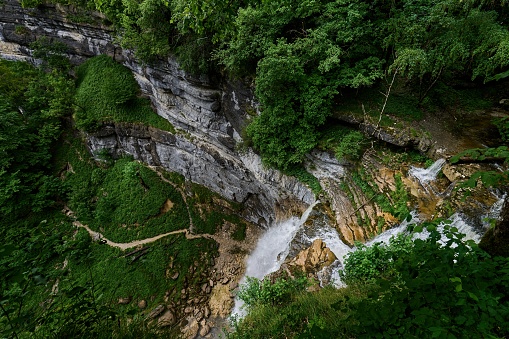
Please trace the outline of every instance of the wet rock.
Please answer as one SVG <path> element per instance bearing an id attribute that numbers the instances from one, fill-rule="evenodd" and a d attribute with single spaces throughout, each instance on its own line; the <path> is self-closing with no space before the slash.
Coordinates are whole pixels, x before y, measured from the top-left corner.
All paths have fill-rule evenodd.
<path id="1" fill-rule="evenodd" d="M 159 327 L 163 327 L 170 326 L 176 323 L 176 318 L 174 314 L 171 310 L 167 310 L 161 317 L 160 316 L 157 323 Z"/>
<path id="2" fill-rule="evenodd" d="M 210 331 L 210 326 L 207 324 L 206 324 L 202 326 L 199 332 L 200 336 L 205 337 Z"/>
<path id="3" fill-rule="evenodd" d="M 152 319 L 156 318 L 157 317 L 162 314 L 165 309 L 165 306 L 163 305 L 159 305 L 151 311 L 147 317 L 147 318 Z"/>
<path id="4" fill-rule="evenodd" d="M 209 304 L 211 311 L 211 315 L 214 316 L 225 317 L 229 315 L 233 304 L 232 296 L 229 289 L 227 285 L 223 285 L 219 284 L 214 287 L 212 291 L 210 299 Z"/>
<path id="5" fill-rule="evenodd" d="M 316 239 L 310 247 L 300 252 L 289 264 L 289 266 L 297 267 L 302 271 L 308 273 L 314 273 L 318 271 L 324 267 L 330 265 L 337 259 L 333 252 L 331 251 L 321 239 Z"/>

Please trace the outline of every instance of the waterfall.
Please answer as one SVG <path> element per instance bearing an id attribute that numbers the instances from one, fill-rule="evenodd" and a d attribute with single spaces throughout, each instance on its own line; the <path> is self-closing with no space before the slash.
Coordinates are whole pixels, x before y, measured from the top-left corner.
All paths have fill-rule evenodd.
<path id="1" fill-rule="evenodd" d="M 507 195 L 506 193 L 502 194 L 498 193 L 495 193 L 498 199 L 491 207 L 490 209 L 487 213 L 483 215 L 483 223 L 485 228 L 487 229 L 491 226 L 489 222 L 489 218 L 490 219 L 498 220 L 502 211 L 503 206 Z"/>
<path id="2" fill-rule="evenodd" d="M 364 245 L 371 246 L 376 243 L 382 243 L 387 244 L 391 238 L 401 233 L 407 232 L 407 229 L 410 224 L 414 224 L 419 223 L 418 212 L 414 210 L 410 214 L 411 218 L 407 219 L 400 223 L 400 225 L 387 230 L 373 238 Z"/>
<path id="3" fill-rule="evenodd" d="M 317 231 L 313 237 L 309 237 L 305 236 L 305 241 L 310 244 L 317 239 L 321 239 L 326 245 L 335 255 L 342 265 L 346 256 L 346 255 L 352 251 L 352 248 L 344 243 L 340 238 L 339 234 L 332 226 L 326 225 L 321 228 Z"/>
<path id="4" fill-rule="evenodd" d="M 343 287 L 344 285 L 340 278 L 339 273 L 343 268 L 343 264 L 346 257 L 353 249 L 342 241 L 336 229 L 328 225 L 326 225 L 319 228 L 312 237 L 304 236 L 304 241 L 309 244 L 311 244 L 317 239 L 321 239 L 329 249 L 333 252 L 337 259 L 328 267 L 324 267 L 321 271 L 317 272 L 317 276 L 321 287 L 325 285 L 330 284 L 337 288 Z"/>
<path id="5" fill-rule="evenodd" d="M 260 238 L 255 249 L 247 259 L 245 276 L 241 280 L 239 284 L 245 283 L 247 276 L 262 279 L 267 275 L 278 270 L 288 255 L 292 241 L 297 236 L 301 243 L 308 247 L 315 239 L 321 239 L 332 252 L 336 255 L 337 259 L 333 264 L 317 273 L 321 285 L 329 283 L 339 288 L 345 285 L 340 279 L 339 273 L 343 268 L 344 261 L 348 254 L 357 249 L 350 247 L 343 242 L 335 228 L 327 224 L 315 225 L 312 235 L 302 234 L 298 231 L 306 221 L 316 203 L 309 207 L 300 219 L 295 217 L 275 225 L 267 230 Z M 439 232 L 443 234 L 445 225 L 457 228 L 459 232 L 466 235 L 463 240 L 472 240 L 478 243 L 487 227 L 487 222 L 483 229 L 475 229 L 463 213 L 455 213 L 449 218 L 449 222 L 439 224 L 437 228 Z M 378 243 L 388 244 L 391 238 L 401 233 L 410 235 L 408 232 L 408 225 L 421 223 L 417 211 L 412 211 L 409 217 L 398 226 L 385 231 L 366 243 L 368 247 Z M 426 169 L 412 167 L 408 174 L 414 177 L 424 186 L 428 186 L 435 179 L 445 163 L 445 159 L 440 159 Z M 498 200 L 483 217 L 498 220 L 506 195 L 499 196 Z M 242 308 L 243 302 L 236 298 L 232 316 L 242 317 L 246 314 Z M 426 229 L 410 236 L 414 238 L 426 239 L 429 235 Z M 443 235 L 440 242 L 444 244 L 449 240 Z"/>
<path id="6" fill-rule="evenodd" d="M 247 277 L 253 277 L 262 280 L 265 276 L 278 270 L 286 258 L 290 249 L 290 244 L 301 226 L 305 223 L 314 207 L 319 201 L 317 201 L 309 206 L 300 218 L 294 217 L 270 227 L 259 239 L 256 247 L 246 261 L 246 271 L 243 278 L 240 280 L 239 285 L 245 282 Z M 243 302 L 236 297 L 232 315 L 240 317 L 244 315 L 242 308 Z"/>
<path id="7" fill-rule="evenodd" d="M 419 180 L 420 183 L 424 185 L 424 184 L 429 182 L 435 180 L 438 174 L 444 165 L 446 161 L 445 159 L 439 159 L 426 169 L 414 167 L 412 166 L 409 170 L 409 175 L 414 177 Z"/>
<path id="8" fill-rule="evenodd" d="M 318 201 L 308 207 L 301 218 L 293 217 L 285 221 L 278 223 L 274 226 L 268 229 L 259 239 L 256 247 L 247 259 L 245 276 L 254 277 L 260 279 L 273 272 L 277 271 L 286 258 L 289 251 L 289 246 L 299 228 L 304 224 L 315 205 L 319 202 Z"/>

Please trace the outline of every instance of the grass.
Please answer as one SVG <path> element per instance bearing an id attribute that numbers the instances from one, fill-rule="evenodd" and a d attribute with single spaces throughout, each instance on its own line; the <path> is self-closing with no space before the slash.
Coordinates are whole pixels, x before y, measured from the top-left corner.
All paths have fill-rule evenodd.
<path id="1" fill-rule="evenodd" d="M 200 239 L 188 240 L 182 235 L 174 235 L 150 244 L 146 255 L 133 262 L 132 257 L 123 257 L 124 252 L 118 249 L 92 242 L 85 257 L 80 261 L 72 261 L 69 265 L 72 278 L 69 282 L 85 285 L 93 280 L 106 302 L 116 305 L 119 298 L 131 297 L 133 302 L 127 306 L 121 305 L 115 306 L 122 310 L 136 309 L 136 303 L 141 300 L 147 300 L 149 309 L 162 302 L 166 291 L 174 291 L 173 298 L 177 301 L 181 290 L 186 283 L 190 286 L 198 286 L 208 280 L 204 278 L 202 273 L 209 269 L 209 265 L 201 265 L 193 274 L 189 273 L 189 268 L 196 262 L 204 263 L 204 258 L 216 256 L 215 242 L 208 239 Z M 176 271 L 180 273 L 177 279 L 173 280 L 170 273 Z M 169 269 L 170 262 L 174 269 Z"/>
<path id="2" fill-rule="evenodd" d="M 126 158 L 116 161 L 111 168 L 105 169 L 97 168 L 98 176 L 97 188 L 95 192 L 96 200 L 94 213 L 95 217 L 90 226 L 96 230 L 100 230 L 108 239 L 119 242 L 125 242 L 154 236 L 162 233 L 189 228 L 189 219 L 185 203 L 179 192 L 171 185 L 161 180 L 157 173 L 130 159 Z M 161 210 L 168 200 L 173 205 L 170 210 L 165 213 Z"/>
<path id="3" fill-rule="evenodd" d="M 90 156 L 82 141 L 67 131 L 55 154 L 54 173 L 63 179 L 69 191 L 69 205 L 79 220 L 102 232 L 108 239 L 120 242 L 144 238 L 175 229 L 189 228 L 189 217 L 185 203 L 180 194 L 173 186 L 163 181 L 156 173 L 139 163 L 126 158 L 110 163 L 97 163 Z M 60 227 L 67 232 L 64 241 L 73 254 L 67 257 L 69 262 L 68 270 L 56 272 L 54 276 L 59 278 L 62 291 L 70 290 L 74 286 L 86 286 L 100 297 L 101 303 L 113 308 L 117 314 L 131 314 L 141 312 L 136 305 L 139 300 L 147 300 L 149 310 L 163 302 L 167 290 L 170 300 L 177 302 L 181 299 L 181 292 L 185 287 L 191 296 L 199 293 L 201 285 L 209 281 L 212 258 L 216 257 L 218 248 L 215 241 L 206 238 L 188 239 L 182 234 L 171 235 L 149 244 L 147 253 L 134 262 L 131 257 L 123 257 L 124 251 L 92 241 L 85 229 L 80 229 L 73 235 L 75 228 L 68 223 Z M 192 217 L 203 218 L 214 231 L 225 219 L 234 222 L 241 230 L 244 224 L 239 217 L 216 211 L 212 208 L 197 210 L 198 202 L 210 207 L 216 194 L 199 185 L 193 185 L 194 197 L 189 198 L 190 208 L 198 214 Z M 186 184 L 183 177 L 175 174 L 162 173 L 168 180 L 174 179 L 177 186 Z M 168 200 L 172 201 L 173 207 L 167 212 L 161 215 L 161 206 Z M 126 306 L 117 304 L 119 298 L 132 297 L 132 302 Z M 63 262 L 64 257 L 58 257 L 51 263 L 55 267 Z M 42 299 L 38 297 L 31 300 L 34 305 L 40 303 Z M 57 214 L 66 219 L 58 210 Z M 132 226 L 139 221 L 138 227 Z M 178 272 L 178 278 L 173 276 Z"/>
<path id="4" fill-rule="evenodd" d="M 349 328 L 355 324 L 355 319 L 350 318 L 351 313 L 347 305 L 365 297 L 366 292 L 353 285 L 346 288 L 338 289 L 331 287 L 326 287 L 316 292 L 311 293 L 304 291 L 298 292 L 292 296 L 286 304 L 276 307 L 268 304 L 254 306 L 246 317 L 238 321 L 233 327 L 235 332 L 227 334 L 227 338 L 338 338 L 348 338 L 350 333 Z"/>
<path id="5" fill-rule="evenodd" d="M 119 122 L 140 123 L 174 133 L 175 129 L 170 122 L 156 114 L 152 108 L 149 100 L 140 96 L 140 90 L 130 70 L 106 55 L 101 55 L 88 60 L 77 68 L 76 72 L 77 76 L 76 85 L 77 89 L 76 96 L 76 109 L 75 116 L 76 126 L 87 131 L 93 131 L 100 127 L 103 122 Z"/>

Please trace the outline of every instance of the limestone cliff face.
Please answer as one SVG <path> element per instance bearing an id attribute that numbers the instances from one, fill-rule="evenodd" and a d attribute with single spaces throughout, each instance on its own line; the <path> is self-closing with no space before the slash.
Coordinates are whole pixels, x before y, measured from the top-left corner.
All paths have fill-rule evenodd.
<path id="1" fill-rule="evenodd" d="M 110 30 L 100 24 L 102 17 L 98 14 L 92 18 L 93 24 L 79 24 L 70 22 L 67 17 L 74 9 L 67 7 L 46 6 L 36 9 L 23 9 L 16 0 L 5 0 L 0 7 L 0 56 L 5 59 L 30 61 L 36 63 L 27 47 L 29 43 L 43 36 L 53 41 L 59 41 L 69 45 L 69 56 L 72 62 L 79 63 L 89 57 L 100 54 L 110 55 L 131 69 L 143 92 L 150 98 L 157 113 L 171 122 L 178 131 L 174 134 L 143 126 L 128 124 L 105 125 L 99 132 L 86 135 L 88 145 L 92 153 L 106 149 L 114 155 L 128 154 L 150 165 L 161 166 L 168 170 L 182 174 L 187 179 L 205 186 L 231 200 L 243 203 L 246 208 L 244 217 L 257 224 L 265 226 L 274 221 L 276 215 L 289 206 L 301 208 L 313 202 L 315 198 L 311 190 L 294 178 L 286 176 L 277 171 L 264 168 L 258 155 L 250 151 L 240 152 L 236 150 L 237 143 L 241 141 L 240 132 L 246 123 L 246 108 L 254 106 L 253 96 L 250 89 L 243 84 L 225 81 L 212 82 L 206 77 L 194 77 L 181 70 L 172 58 L 150 66 L 141 65 L 130 52 L 115 46 Z"/>
<path id="2" fill-rule="evenodd" d="M 96 133 L 85 135 L 89 149 L 93 153 L 106 149 L 116 156 L 127 154 L 150 165 L 158 166 L 181 174 L 187 179 L 205 186 L 231 200 L 242 203 L 245 207 L 243 216 L 250 221 L 262 226 L 267 226 L 277 218 L 283 218 L 300 213 L 316 199 L 310 189 L 294 178 L 286 176 L 278 171 L 264 168 L 258 155 L 249 150 L 241 152 L 242 132 L 252 114 L 256 114 L 257 108 L 251 85 L 229 79 L 210 79 L 205 76 L 193 76 L 180 69 L 176 61 L 170 58 L 149 66 L 139 63 L 131 52 L 115 46 L 112 29 L 104 24 L 105 18 L 99 13 L 87 14 L 87 23 L 72 22 L 69 18 L 76 20 L 80 13 L 75 8 L 62 6 L 44 6 L 34 9 L 23 9 L 17 0 L 2 0 L 0 4 L 0 57 L 5 59 L 22 60 L 37 63 L 28 47 L 30 43 L 42 37 L 68 45 L 68 57 L 75 65 L 97 54 L 108 54 L 131 69 L 143 92 L 150 99 L 157 114 L 171 122 L 176 130 L 175 134 L 144 126 L 129 124 L 114 124 L 106 125 Z M 356 240 L 364 241 L 380 231 L 376 221 L 383 217 L 387 226 L 391 226 L 391 216 L 385 214 L 352 181 L 345 166 L 329 154 L 315 150 L 307 156 L 306 169 L 320 181 L 324 192 L 320 198 L 332 224 L 341 233 L 343 240 L 351 244 Z M 383 169 L 376 156 L 366 152 L 361 160 L 366 170 L 370 172 L 381 192 L 394 191 L 393 177 L 394 173 Z M 416 140 L 400 137 L 394 140 L 382 133 L 377 133 L 380 139 L 402 146 L 416 145 L 422 152 L 432 146 L 427 138 Z M 351 120 L 366 130 L 366 122 Z M 447 153 L 437 151 L 441 158 Z"/>

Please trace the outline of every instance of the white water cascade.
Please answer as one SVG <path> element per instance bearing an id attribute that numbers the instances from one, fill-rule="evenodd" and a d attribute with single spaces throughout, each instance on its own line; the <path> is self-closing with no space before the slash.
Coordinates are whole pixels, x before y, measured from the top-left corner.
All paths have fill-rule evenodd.
<path id="1" fill-rule="evenodd" d="M 330 266 L 317 273 L 321 283 L 330 283 L 338 288 L 345 285 L 340 280 L 339 273 L 343 267 L 344 261 L 348 254 L 356 250 L 343 243 L 335 228 L 327 224 L 315 225 L 312 235 L 300 234 L 299 230 L 306 221 L 316 203 L 307 209 L 300 219 L 295 217 L 275 225 L 267 230 L 260 238 L 255 249 L 248 258 L 246 264 L 246 272 L 239 285 L 245 282 L 247 276 L 262 279 L 267 275 L 278 270 L 288 255 L 292 241 L 298 235 L 301 245 L 310 246 L 315 239 L 321 239 L 336 256 L 337 260 Z M 472 240 L 478 243 L 489 225 L 486 223 L 481 229 L 477 229 L 471 225 L 467 217 L 461 213 L 455 213 L 449 219 L 449 225 L 456 228 L 467 237 L 462 240 Z M 398 226 L 390 229 L 380 234 L 369 241 L 364 245 L 371 246 L 377 243 L 387 244 L 392 237 L 402 233 L 408 233 L 408 225 L 421 223 L 417 211 L 413 211 L 410 218 L 404 221 Z M 412 167 L 408 173 L 415 178 L 425 187 L 433 182 L 445 163 L 445 159 L 440 159 L 426 169 Z M 483 217 L 485 218 L 498 219 L 506 197 L 505 193 L 504 196 L 498 195 L 498 200 Z M 235 317 L 242 317 L 246 314 L 242 308 L 243 302 L 235 298 L 235 305 L 231 315 Z M 425 239 L 430 235 L 425 229 L 423 232 L 412 234 L 413 238 Z M 445 225 L 441 224 L 437 229 L 442 233 Z M 443 235 L 442 243 L 446 244 L 447 238 Z"/>
<path id="2" fill-rule="evenodd" d="M 446 161 L 445 159 L 439 159 L 429 167 L 425 169 L 423 168 L 411 167 L 408 172 L 409 175 L 414 177 L 419 180 L 419 182 L 423 185 L 436 179 L 438 174 L 444 165 Z"/>
<path id="3" fill-rule="evenodd" d="M 249 256 L 246 262 L 246 271 L 243 278 L 239 281 L 239 286 L 246 281 L 246 277 L 253 277 L 262 280 L 265 276 L 278 270 L 286 258 L 290 249 L 290 244 L 301 226 L 305 223 L 314 206 L 320 201 L 316 201 L 314 204 L 310 205 L 300 218 L 294 217 L 270 227 L 260 238 L 255 249 Z M 237 316 L 241 317 L 245 314 L 242 309 L 243 302 L 236 297 L 234 308 L 232 312 L 232 316 Z"/>

